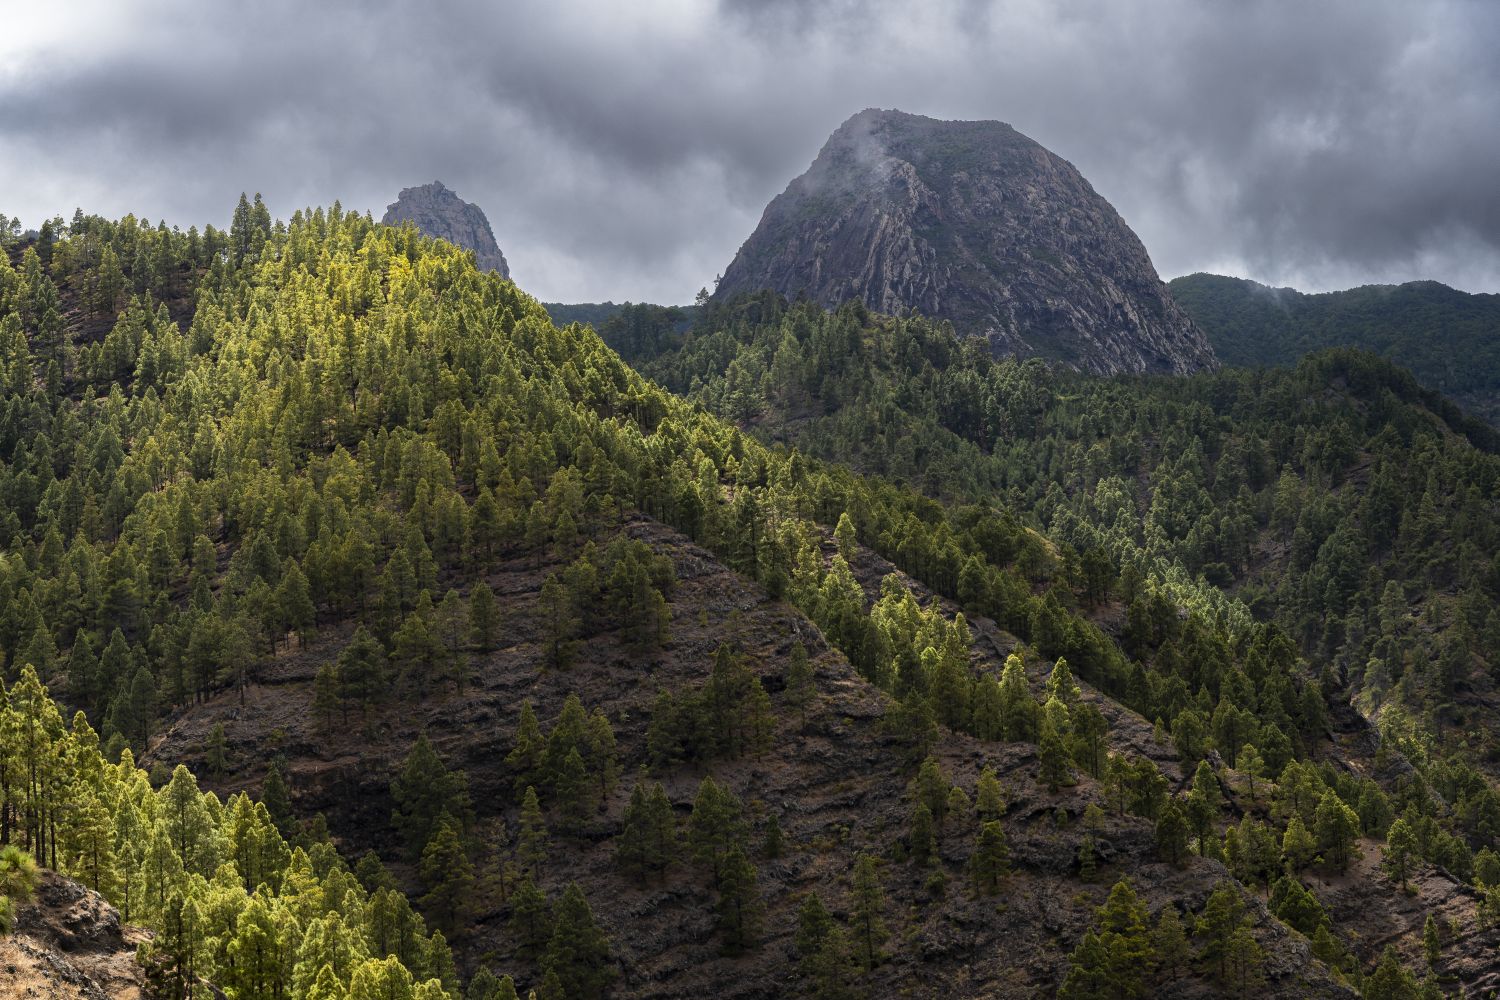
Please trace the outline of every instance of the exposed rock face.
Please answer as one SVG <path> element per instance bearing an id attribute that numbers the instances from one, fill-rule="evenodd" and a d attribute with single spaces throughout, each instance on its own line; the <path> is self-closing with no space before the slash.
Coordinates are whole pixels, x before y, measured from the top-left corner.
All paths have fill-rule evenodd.
<path id="1" fill-rule="evenodd" d="M 988 337 L 998 354 L 1041 357 L 1097 373 L 1138 372 L 1188 373 L 1217 365 L 1210 343 L 1172 300 L 1137 236 L 1073 166 L 1000 121 L 946 122 L 895 111 L 865 110 L 844 123 L 827 142 L 810 168 L 769 204 L 759 225 L 723 275 L 715 296 L 722 297 L 769 288 L 791 297 L 805 295 L 830 308 L 855 298 L 880 313 L 917 313 L 950 320 L 959 334 Z"/>
<path id="2" fill-rule="evenodd" d="M 485 214 L 477 205 L 463 201 L 439 180 L 430 184 L 403 189 L 395 202 L 389 205 L 381 221 L 389 226 L 410 220 L 424 234 L 473 251 L 480 269 L 493 271 L 508 279 L 510 274 L 507 262 L 497 243 Z"/>
<path id="3" fill-rule="evenodd" d="M 122 927 L 118 911 L 100 896 L 75 882 L 50 871 L 43 871 L 34 900 L 17 908 L 15 934 L 0 941 L 0 996 L 51 998 L 55 1000 L 147 1000 L 153 995 L 148 986 L 146 972 L 135 960 L 136 947 L 147 935 L 141 930 Z"/>

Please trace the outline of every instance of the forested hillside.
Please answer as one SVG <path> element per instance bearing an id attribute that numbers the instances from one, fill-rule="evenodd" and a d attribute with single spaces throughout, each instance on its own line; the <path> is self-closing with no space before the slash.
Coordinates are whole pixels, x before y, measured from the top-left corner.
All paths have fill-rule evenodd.
<path id="1" fill-rule="evenodd" d="M 1291 366 L 1307 354 L 1334 347 L 1351 347 L 1371 352 L 1412 371 L 1422 384 L 1448 395 L 1493 425 L 1500 425 L 1500 295 L 1465 293 L 1433 281 L 1367 286 L 1338 292 L 1307 294 L 1288 288 L 1272 288 L 1243 279 L 1198 273 L 1174 279 L 1169 284 L 1173 297 L 1204 331 L 1224 364 Z"/>
<path id="2" fill-rule="evenodd" d="M 924 325 L 758 300 L 706 317 L 684 342 L 669 317 L 635 316 L 631 341 L 687 402 L 644 379 L 587 327 L 556 328 L 539 305 L 450 246 L 340 210 L 307 210 L 276 224 L 259 204 L 242 203 L 230 232 L 175 230 L 81 216 L 11 249 L 0 273 L 1 634 L 16 715 L 1 777 L 26 774 L 41 679 L 81 712 L 71 741 L 103 741 L 78 767 L 118 775 L 94 786 L 122 885 L 105 891 L 150 923 L 179 995 L 205 977 L 238 996 L 407 996 L 357 981 L 368 964 L 472 997 L 743 996 L 960 995 L 1414 995 L 1419 973 L 1478 988 L 1493 973 L 1478 956 L 1496 944 L 1496 797 L 1473 757 L 1389 721 L 1384 742 L 1348 706 L 1346 679 L 1372 704 L 1461 713 L 1460 694 L 1485 697 L 1483 653 L 1462 628 L 1490 629 L 1492 461 L 1483 432 L 1386 369 L 1346 357 L 1285 377 L 1225 374 L 1179 383 L 1058 380 L 1036 365 L 997 364 Z M 78 877 L 70 794 L 22 805 L 6 790 L 1 834 Z M 241 813 L 276 859 L 257 876 L 232 818 Z M 185 758 L 212 787 L 262 799 L 195 797 Z M 803 450 L 765 444 L 735 422 L 798 438 Z M 242 986 L 244 948 L 274 964 Z M 232 944 L 256 926 L 272 928 L 279 945 Z M 1381 577 L 1347 571 L 1362 544 Z M 153 792 L 132 759 L 160 763 Z M 1293 533 L 1282 552 L 1260 517 Z M 362 858 L 350 875 L 328 844 Z M 939 460 L 949 480 L 918 475 Z"/>
<path id="3" fill-rule="evenodd" d="M 911 480 L 932 496 L 962 498 L 999 494 L 1084 554 L 1095 547 L 1136 572 L 1170 581 L 1177 598 L 1227 619 L 1276 620 L 1332 686 L 1346 686 L 1370 715 L 1392 701 L 1426 720 L 1425 731 L 1463 741 L 1487 763 L 1500 749 L 1491 735 L 1493 686 L 1488 656 L 1500 641 L 1500 536 L 1495 529 L 1500 436 L 1386 362 L 1350 351 L 1318 354 L 1291 371 L 1226 371 L 1185 379 L 1088 379 L 1030 364 L 999 361 L 921 320 L 897 322 L 848 309 L 832 315 L 763 296 L 710 316 L 684 346 L 646 366 L 662 382 L 763 433 L 891 477 Z"/>

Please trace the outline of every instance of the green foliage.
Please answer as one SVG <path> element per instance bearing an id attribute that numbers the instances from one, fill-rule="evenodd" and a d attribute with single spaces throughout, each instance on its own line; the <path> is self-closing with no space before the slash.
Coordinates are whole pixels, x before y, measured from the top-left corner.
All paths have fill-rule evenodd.
<path id="1" fill-rule="evenodd" d="M 998 892 L 1001 882 L 1009 872 L 1009 849 L 1003 827 L 998 820 L 990 820 L 981 825 L 969 863 L 971 876 L 977 890 L 983 894 L 992 895 Z"/>
<path id="2" fill-rule="evenodd" d="M 868 970 L 881 962 L 884 957 L 883 949 L 888 933 L 884 918 L 885 898 L 874 856 L 862 853 L 856 859 L 852 875 L 849 905 L 849 924 L 850 944 L 855 961 L 863 968 Z"/>
<path id="3" fill-rule="evenodd" d="M 562 996 L 584 1000 L 595 1000 L 603 995 L 603 991 L 614 976 L 609 964 L 609 944 L 607 938 L 597 924 L 582 891 L 576 883 L 570 883 L 554 909 L 552 931 L 542 963 L 546 973 L 556 976 L 562 989 Z"/>
<path id="4" fill-rule="evenodd" d="M 38 868 L 35 860 L 29 853 L 14 845 L 5 845 L 0 851 L 0 934 L 9 934 L 13 928 L 16 905 L 28 902 L 35 890 L 38 878 Z"/>
<path id="5" fill-rule="evenodd" d="M 423 733 L 417 740 L 398 774 L 391 782 L 391 795 L 396 807 L 392 815 L 392 824 L 405 842 L 409 855 L 416 861 L 432 841 L 435 830 L 446 821 L 461 835 L 472 821 L 473 812 L 469 797 L 467 779 L 463 771 L 449 771 Z"/>
<path id="6" fill-rule="evenodd" d="M 467 929 L 464 921 L 471 905 L 475 879 L 473 868 L 460 837 L 460 832 L 455 821 L 445 814 L 440 820 L 422 853 L 419 870 L 428 891 L 421 902 L 435 921 L 450 937 Z"/>
<path id="7" fill-rule="evenodd" d="M 37 859 L 94 887 L 119 909 L 123 921 L 153 929 L 156 936 L 144 946 L 148 959 L 178 995 L 198 976 L 238 995 L 274 992 L 295 1000 L 331 996 L 385 997 L 388 985 L 434 999 L 450 997 L 441 980 L 453 967 L 441 935 L 432 935 L 399 892 L 367 889 L 325 844 L 306 850 L 288 845 L 267 807 L 241 794 L 224 801 L 199 790 L 191 772 L 181 766 L 156 790 L 126 750 L 116 765 L 100 757 L 98 738 L 80 714 L 69 729 L 31 667 L 25 667 L 0 704 L 0 732 L 25 736 L 0 741 L 4 773 L 34 773 L 41 781 L 11 786 L 20 826 L 12 829 L 33 848 L 30 853 L 13 844 L 0 848 L 0 894 L 20 899 L 37 883 Z"/>
<path id="8" fill-rule="evenodd" d="M 666 871 L 675 859 L 679 837 L 670 802 L 660 782 L 647 782 L 641 777 L 635 784 L 625 811 L 623 830 L 616 843 L 617 861 L 625 868 L 643 877 L 648 873 Z"/>
<path id="9" fill-rule="evenodd" d="M 1279 836 L 1289 864 L 1351 861 L 1349 827 L 1376 837 L 1405 823 L 1420 857 L 1463 875 L 1500 835 L 1500 802 L 1479 771 L 1496 742 L 1468 704 L 1482 702 L 1499 633 L 1495 440 L 1385 365 L 1347 352 L 1314 358 L 1290 373 L 1217 373 L 1186 380 L 1097 380 L 1001 360 L 931 324 L 764 301 L 739 313 L 711 309 L 690 339 L 637 310 L 619 342 L 694 400 L 683 403 L 635 374 L 586 329 L 556 330 L 538 305 L 445 246 L 338 211 L 310 211 L 274 227 L 263 204 L 243 199 L 231 232 L 192 238 L 137 223 L 88 219 L 0 274 L 0 645 L 7 663 L 53 670 L 114 749 L 146 745 L 167 711 L 260 682 L 265 664 L 296 646 L 323 669 L 308 692 L 325 727 L 355 711 L 372 732 L 392 705 L 458 688 L 499 644 L 562 671 L 610 642 L 647 667 L 672 643 L 673 561 L 627 530 L 635 511 L 678 529 L 806 614 L 867 680 L 889 694 L 886 721 L 918 764 L 947 727 L 981 739 L 1036 742 L 1049 786 L 1089 772 L 1112 811 L 1155 823 L 1163 856 L 1181 863 L 1192 833 L 1248 884 L 1268 879 L 1267 842 Z M 249 900 L 231 941 L 235 977 L 277 976 L 242 959 L 276 943 L 292 835 L 314 845 L 318 824 L 298 825 L 281 767 L 265 783 L 263 848 L 203 844 L 197 830 L 230 822 L 189 806 L 198 791 L 176 775 L 162 787 L 178 810 L 124 809 L 113 786 L 48 803 L 57 785 L 10 789 L 17 839 L 164 926 L 194 909 L 161 887 L 233 863 Z M 701 689 L 663 693 L 646 734 L 654 766 L 762 754 L 775 736 L 774 702 L 805 718 L 818 694 L 805 647 L 795 645 L 783 675 L 729 645 L 717 652 Z M 514 866 L 546 882 L 547 820 L 566 835 L 595 832 L 620 773 L 611 720 L 570 698 L 547 734 L 525 707 L 505 769 L 522 804 Z M 394 826 L 423 878 L 433 920 L 454 927 L 473 821 L 462 780 L 427 748 L 393 782 Z M 397 953 L 406 975 L 381 960 L 304 968 L 305 988 L 413 991 L 442 970 L 392 886 L 368 871 L 366 910 L 345 918 L 369 955 Z M 819 995 L 843 995 L 887 945 L 874 859 L 856 865 L 847 927 L 828 927 L 803 955 Z M 1411 784 L 1383 789 L 1300 762 L 1323 757 L 1336 699 L 1378 710 L 1386 746 L 1417 765 Z M 725 900 L 750 899 L 744 810 L 719 786 L 698 796 L 688 840 Z M 1149 759 L 1110 755 L 1095 689 L 1156 720 L 1198 774 L 1181 802 Z M 648 880 L 669 866 L 677 832 L 661 785 L 639 782 L 615 848 L 623 869 Z M 975 832 L 934 760 L 914 795 L 949 850 Z M 529 956 L 543 962 L 555 939 L 548 900 L 525 879 L 510 894 Z M 1258 818 L 1262 784 L 1275 827 L 1242 823 L 1217 837 L 1221 803 L 1199 777 L 1215 750 L 1228 766 L 1222 780 Z M 501 558 L 535 567 L 545 582 L 519 617 L 500 613 L 489 585 Z M 993 773 L 976 786 L 975 889 L 994 891 L 985 835 L 1006 808 Z M 1025 644 L 996 676 L 979 670 L 969 620 L 991 619 Z M 1254 942 L 1232 927 L 1214 964 L 1227 983 L 1254 985 Z M 564 944 L 536 984 L 542 992 L 588 991 Z M 861 581 L 873 552 L 946 602 L 891 574 L 872 598 Z M 177 931 L 159 938 L 185 968 L 220 961 Z M 724 941 L 751 944 L 753 924 L 723 912 Z M 905 480 L 913 489 L 818 461 L 821 456 Z M 754 420 L 770 448 L 711 414 Z M 1472 753 L 1454 757 L 1444 735 L 1463 731 Z M 570 903 L 569 934 L 590 938 L 579 907 Z M 329 879 L 325 845 L 302 852 Z M 1027 670 L 1050 676 L 1040 705 Z M 1115 939 L 1095 933 L 1107 969 Z M 298 934 L 317 909 L 298 902 Z"/>
<path id="10" fill-rule="evenodd" d="M 739 844 L 733 844 L 724 857 L 719 878 L 719 891 L 715 909 L 718 919 L 718 927 L 726 954 L 738 955 L 754 945 L 761 930 L 764 908 L 756 882 L 758 873 Z"/>
<path id="11" fill-rule="evenodd" d="M 1490 296 L 1468 294 L 1431 281 L 1420 281 L 1397 285 L 1371 285 L 1339 292 L 1306 294 L 1287 288 L 1269 288 L 1248 280 L 1200 273 L 1177 278 L 1169 283 L 1174 298 L 1204 331 L 1222 362 L 1238 366 L 1291 366 L 1306 354 L 1332 347 L 1355 347 L 1375 353 L 1409 370 L 1425 385 L 1450 396 L 1493 424 L 1500 415 L 1500 352 L 1496 351 L 1492 332 L 1500 322 L 1500 309 Z"/>
<path id="12" fill-rule="evenodd" d="M 738 797 L 708 776 L 701 781 L 688 823 L 688 843 L 698 863 L 709 868 L 714 886 L 721 886 L 727 860 L 732 850 L 742 846 L 745 830 L 742 804 Z"/>
<path id="13" fill-rule="evenodd" d="M 1146 910 L 1128 879 L 1121 879 L 1112 888 L 1106 902 L 1095 912 L 1096 928 L 1088 931 L 1070 956 L 1068 972 L 1058 996 L 1069 1000 L 1089 1000 L 1106 997 L 1134 997 L 1146 995 L 1148 974 L 1154 962 L 1153 941 Z"/>

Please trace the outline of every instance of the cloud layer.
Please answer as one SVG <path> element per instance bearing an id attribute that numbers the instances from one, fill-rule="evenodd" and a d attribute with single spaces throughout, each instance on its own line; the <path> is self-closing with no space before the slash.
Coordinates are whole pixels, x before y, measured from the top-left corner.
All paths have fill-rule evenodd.
<path id="1" fill-rule="evenodd" d="M 827 135 L 854 111 L 877 105 L 940 117 L 1003 119 L 1075 163 L 1139 233 L 1164 276 L 1209 269 L 1310 289 L 1430 277 L 1478 292 L 1500 288 L 1500 7 L 1475 2 L 1338 0 L 1329 3 L 1035 0 L 916 4 L 883 0 L 765 0 L 596 2 L 445 0 L 415 6 L 381 0 L 227 5 L 161 0 L 73 0 L 62 14 L 10 15 L 0 43 L 0 210 L 34 225 L 51 214 L 132 212 L 176 224 L 225 223 L 240 190 L 263 192 L 276 215 L 336 199 L 379 216 L 402 187 L 438 179 L 485 209 L 520 284 L 545 299 L 685 301 L 723 269 L 770 199 L 809 164 Z"/>

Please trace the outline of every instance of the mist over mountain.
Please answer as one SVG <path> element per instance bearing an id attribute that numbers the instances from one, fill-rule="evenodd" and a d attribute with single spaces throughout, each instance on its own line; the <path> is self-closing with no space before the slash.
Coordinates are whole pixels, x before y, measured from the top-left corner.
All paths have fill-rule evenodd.
<path id="1" fill-rule="evenodd" d="M 854 115 L 832 135 L 810 167 L 769 204 L 758 226 L 725 271 L 714 294 L 719 301 L 766 287 L 791 298 L 805 296 L 829 308 L 854 299 L 883 314 L 917 313 L 951 321 L 959 335 L 985 337 L 998 355 L 1043 358 L 1095 373 L 1142 372 L 1189 373 L 1215 366 L 1212 348 L 1167 292 L 1137 236 L 1072 165 L 1000 121 L 946 122 L 895 111 L 871 110 Z"/>
<path id="2" fill-rule="evenodd" d="M 1172 1000 L 1429 1000 L 1500 995 L 1500 299 L 1397 275 L 1493 286 L 1500 15 L 1471 3 L 1053 4 L 846 2 L 311 4 L 274 0 L 256 16 L 172 0 L 82 0 L 8 11 L 0 43 L 0 466 L 0 994 L 79 1000 Z M 1323 295 L 1198 272 L 1164 284 L 1156 268 L 1253 274 Z"/>

